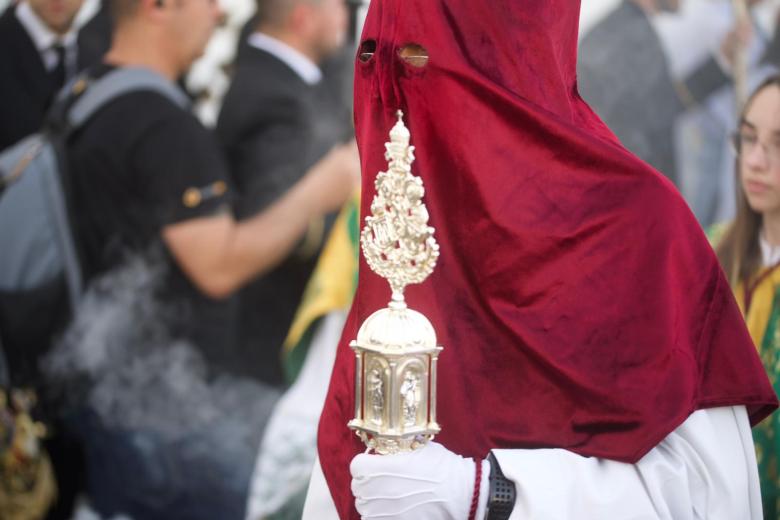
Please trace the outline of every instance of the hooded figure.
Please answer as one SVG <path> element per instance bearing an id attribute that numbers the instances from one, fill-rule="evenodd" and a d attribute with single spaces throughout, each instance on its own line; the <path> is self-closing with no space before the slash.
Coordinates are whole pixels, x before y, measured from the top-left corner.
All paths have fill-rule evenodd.
<path id="1" fill-rule="evenodd" d="M 362 218 L 369 215 L 376 173 L 385 169 L 384 144 L 402 109 L 417 157 L 412 169 L 424 181 L 426 203 L 441 252 L 435 272 L 424 284 L 407 288 L 406 302 L 431 320 L 445 349 L 438 362 L 438 441 L 413 453 L 388 456 L 361 454 L 366 449 L 347 425 L 354 412 L 354 355 L 348 347 L 363 320 L 389 302 L 389 286 L 361 260 L 357 293 L 342 337 L 319 430 L 319 465 L 315 469 L 304 518 L 325 519 L 335 503 L 339 518 L 429 519 L 504 518 L 640 518 L 693 518 L 696 511 L 708 518 L 760 518 L 760 501 L 750 427 L 776 409 L 777 401 L 716 259 L 699 226 L 671 183 L 626 150 L 577 94 L 576 69 L 579 0 L 374 0 L 370 6 L 356 63 L 355 119 L 363 173 Z M 515 489 L 514 504 L 501 504 L 501 485 Z"/>

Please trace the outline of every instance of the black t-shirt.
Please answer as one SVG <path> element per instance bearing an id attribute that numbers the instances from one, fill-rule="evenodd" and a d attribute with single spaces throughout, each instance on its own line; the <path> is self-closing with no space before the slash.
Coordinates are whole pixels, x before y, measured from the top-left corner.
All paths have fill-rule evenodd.
<path id="1" fill-rule="evenodd" d="M 231 339 L 231 301 L 211 301 L 193 286 L 161 244 L 161 231 L 165 226 L 200 217 L 209 216 L 229 208 L 230 196 L 227 171 L 219 149 L 210 132 L 192 115 L 161 94 L 150 91 L 139 91 L 124 95 L 109 103 L 70 138 L 67 147 L 70 200 L 75 232 L 87 283 L 99 275 L 121 266 L 128 258 L 145 255 L 156 249 L 162 249 L 168 272 L 161 294 L 163 299 L 185 305 L 186 312 L 177 311 L 177 323 L 172 324 L 172 334 L 193 340 L 208 356 L 223 349 Z M 93 71 L 93 77 L 99 77 L 113 68 L 102 64 Z"/>

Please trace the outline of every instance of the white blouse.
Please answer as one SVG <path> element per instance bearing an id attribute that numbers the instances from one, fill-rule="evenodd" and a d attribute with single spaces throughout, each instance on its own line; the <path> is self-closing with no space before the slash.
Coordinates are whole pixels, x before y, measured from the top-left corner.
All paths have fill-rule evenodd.
<path id="1" fill-rule="evenodd" d="M 765 239 L 762 232 L 759 236 L 759 242 L 762 258 L 763 265 L 766 267 L 772 266 L 780 263 L 780 246 L 773 246 Z"/>

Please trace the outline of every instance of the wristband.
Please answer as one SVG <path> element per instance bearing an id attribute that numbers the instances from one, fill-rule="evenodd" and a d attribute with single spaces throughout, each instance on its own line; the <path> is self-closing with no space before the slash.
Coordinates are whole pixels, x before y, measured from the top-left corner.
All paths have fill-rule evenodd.
<path id="1" fill-rule="evenodd" d="M 487 456 L 491 467 L 489 482 L 489 492 L 487 506 L 486 520 L 508 520 L 514 508 L 516 497 L 516 491 L 514 482 L 506 478 L 503 474 L 497 460 L 492 452 Z"/>

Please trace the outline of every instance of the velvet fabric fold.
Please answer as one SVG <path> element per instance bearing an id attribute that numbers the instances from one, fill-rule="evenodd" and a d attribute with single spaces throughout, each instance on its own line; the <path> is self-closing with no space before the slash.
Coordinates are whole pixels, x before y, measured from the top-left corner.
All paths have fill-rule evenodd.
<path id="1" fill-rule="evenodd" d="M 776 408 L 777 401 L 716 258 L 698 224 L 672 184 L 623 148 L 576 92 L 576 54 L 579 2 L 575 0 L 415 0 L 372 0 L 361 41 L 375 43 L 375 53 L 365 61 L 356 59 L 355 100 L 356 131 L 363 170 L 361 221 L 370 211 L 376 173 L 387 169 L 383 146 L 401 108 L 417 151 L 413 171 L 424 180 L 426 202 L 441 250 L 438 266 L 426 283 L 406 289 L 407 304 L 430 318 L 445 349 L 439 363 L 438 418 L 443 430 L 437 440 L 462 456 L 483 457 L 493 448 L 564 448 L 583 455 L 635 462 L 699 408 L 745 404 L 754 424 Z M 348 347 L 363 320 L 390 301 L 389 284 L 372 272 L 361 257 L 357 292 L 340 344 L 319 432 L 319 451 L 322 467 L 341 518 L 358 518 L 350 491 L 349 461 L 365 448 L 346 426 L 354 411 L 354 355 Z M 399 57 L 399 49 L 412 42 L 425 48 L 430 56 L 425 67 L 416 67 Z"/>

